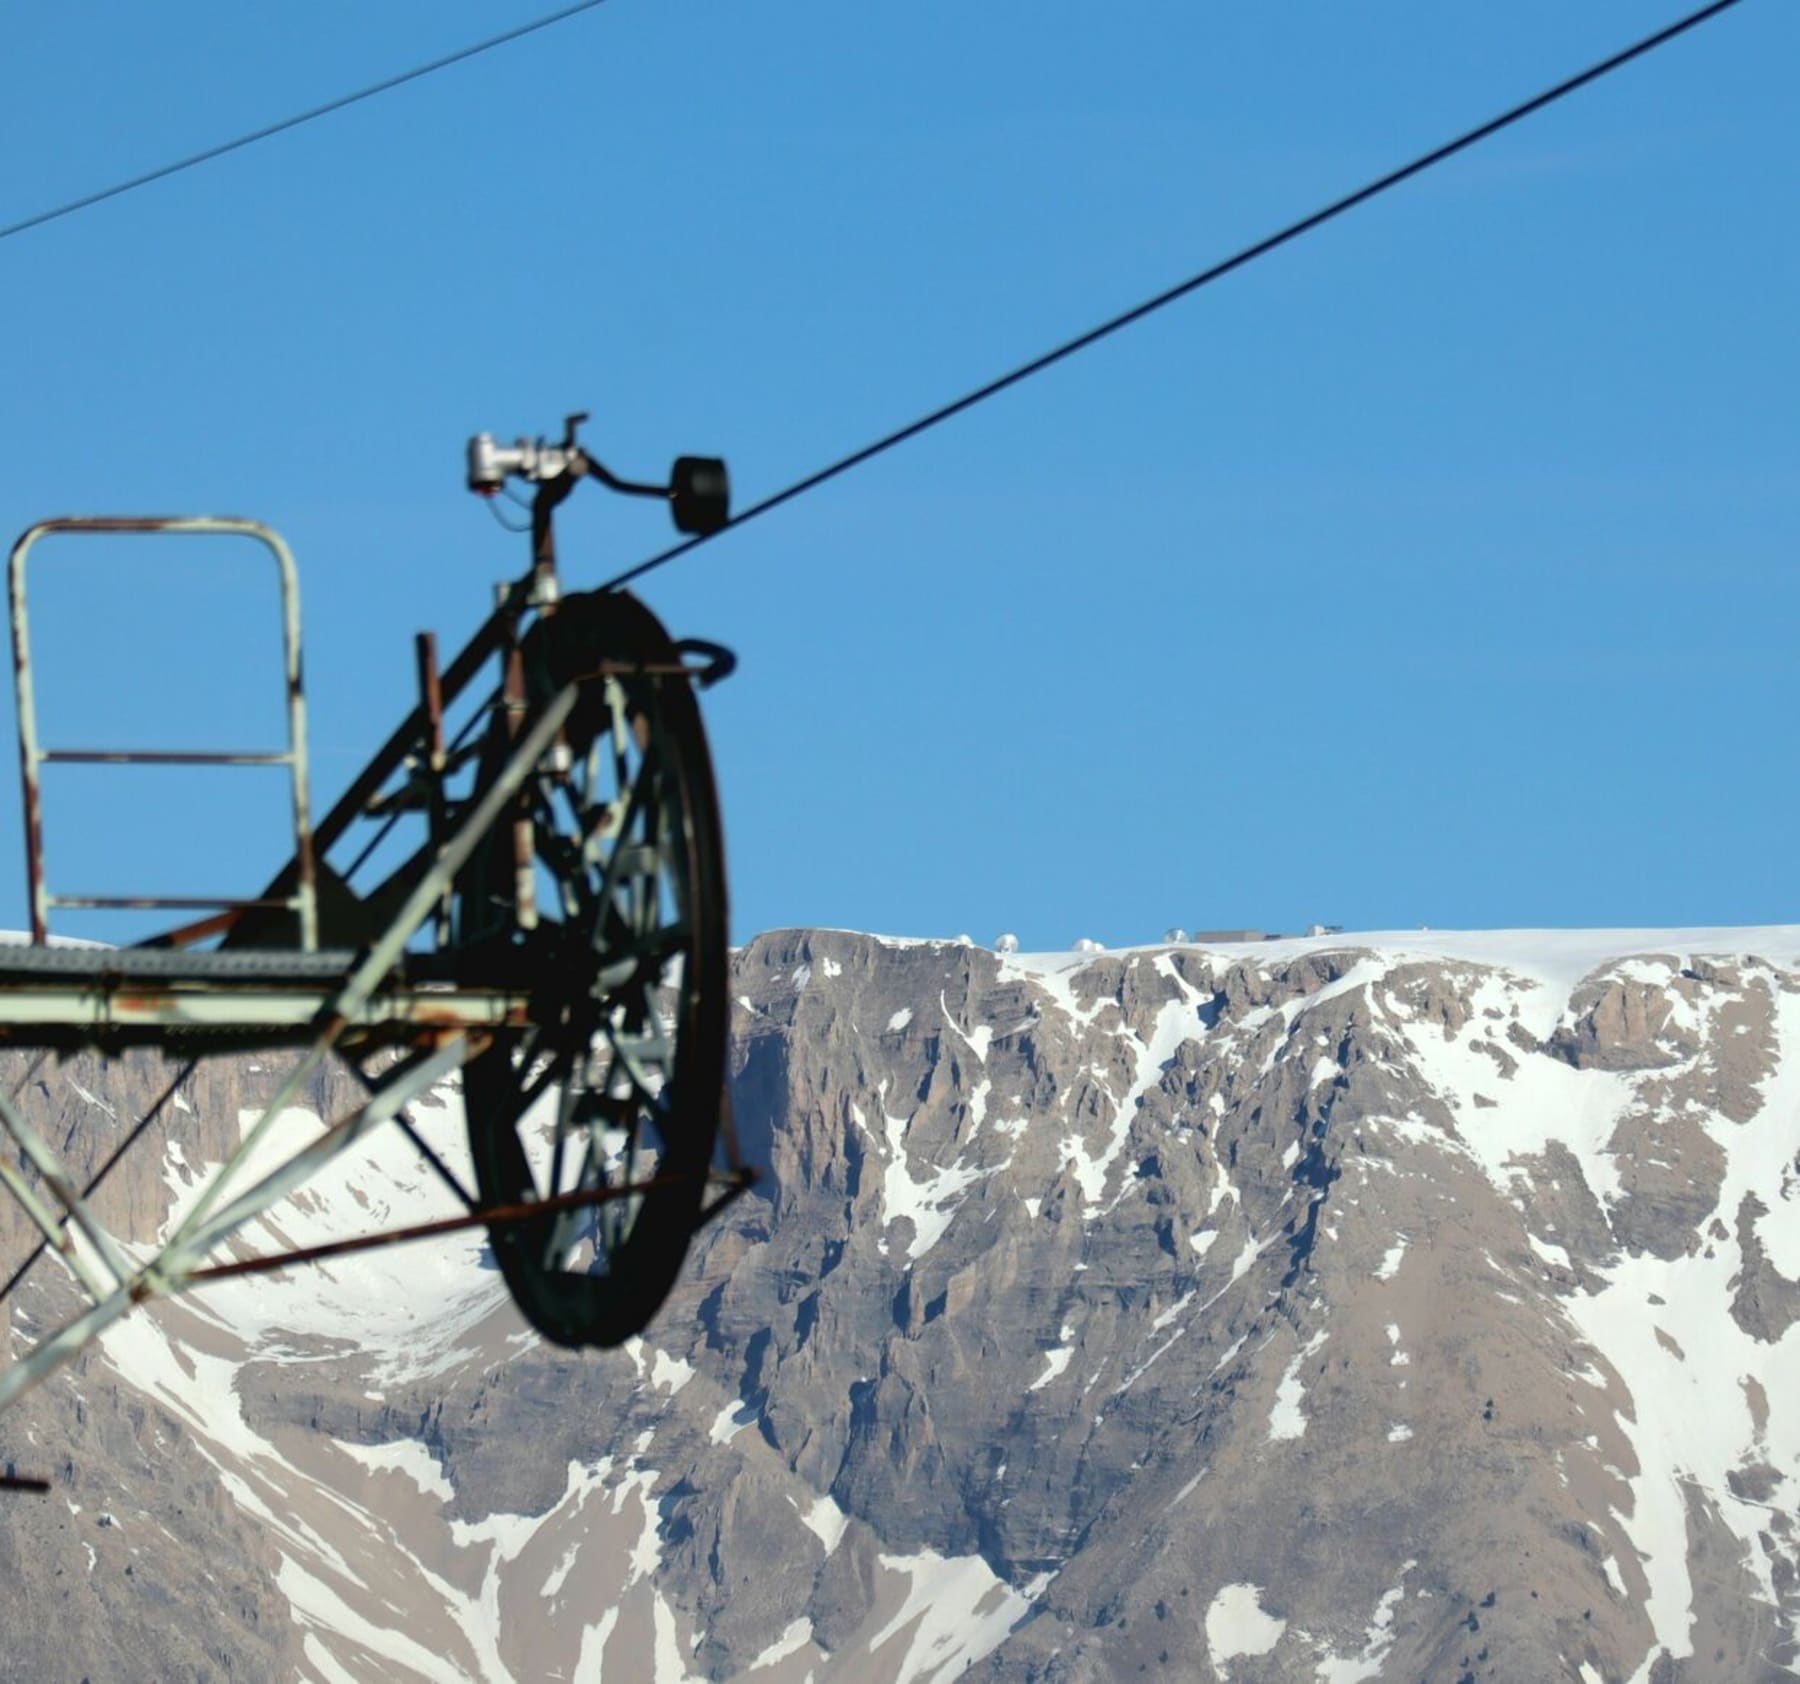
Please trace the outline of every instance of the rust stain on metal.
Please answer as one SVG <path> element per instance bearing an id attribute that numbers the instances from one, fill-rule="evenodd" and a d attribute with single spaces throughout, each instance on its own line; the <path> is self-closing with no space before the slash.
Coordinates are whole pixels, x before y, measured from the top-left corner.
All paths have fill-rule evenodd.
<path id="1" fill-rule="evenodd" d="M 114 996 L 114 1004 L 118 1010 L 133 1014 L 172 1013 L 180 1010 L 180 996 L 171 992 L 153 993 L 121 993 Z"/>
<path id="2" fill-rule="evenodd" d="M 24 562 L 30 539 L 29 533 L 17 542 L 9 559 L 8 578 L 10 617 L 25 824 L 29 899 L 33 942 L 40 945 L 48 940 L 47 911 L 44 902 L 44 871 L 40 781 L 38 771 L 33 677 L 30 656 L 24 580 Z"/>
<path id="3" fill-rule="evenodd" d="M 429 1035 L 433 1032 L 467 1032 L 471 1026 L 470 1014 L 450 1006 L 419 1005 L 409 1013 L 409 1021 L 423 1034 Z M 485 1016 L 477 1020 L 481 1024 L 512 1028 L 529 1028 L 532 1020 L 528 1004 L 520 1003 L 506 1007 L 498 1020 Z"/>
<path id="4" fill-rule="evenodd" d="M 25 775 L 24 808 L 27 837 L 28 871 L 33 944 L 42 945 L 48 942 L 47 916 L 44 901 L 44 880 L 41 800 L 38 781 L 34 769 Z"/>
<path id="5" fill-rule="evenodd" d="M 421 695 L 421 706 L 426 719 L 429 763 L 433 771 L 441 771 L 444 763 L 444 702 L 435 633 L 423 631 L 416 634 L 415 649 Z"/>

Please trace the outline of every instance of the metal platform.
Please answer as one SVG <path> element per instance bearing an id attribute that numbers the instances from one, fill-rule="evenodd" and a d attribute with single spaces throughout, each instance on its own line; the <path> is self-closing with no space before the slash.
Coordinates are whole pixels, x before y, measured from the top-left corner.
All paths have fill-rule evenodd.
<path id="1" fill-rule="evenodd" d="M 184 1037 L 202 1038 L 216 1051 L 225 1041 L 244 1046 L 309 1042 L 365 955 L 349 950 L 124 948 L 0 946 L 0 1046 L 71 1047 L 155 1044 L 179 1050 Z M 370 977 L 365 997 L 349 1003 L 345 1028 L 353 1039 L 409 1038 L 418 1031 L 460 1031 L 523 1026 L 528 1020 L 530 992 L 519 978 L 491 986 L 446 980 L 444 962 L 434 954 L 402 954 L 383 973 Z"/>
<path id="2" fill-rule="evenodd" d="M 124 983 L 163 982 L 178 984 L 260 981 L 300 984 L 329 982 L 350 970 L 358 958 L 355 950 L 229 949 L 199 950 L 180 948 L 131 947 L 73 944 L 44 947 L 22 944 L 0 945 L 0 988 L 50 979 L 77 979 L 91 983 Z"/>

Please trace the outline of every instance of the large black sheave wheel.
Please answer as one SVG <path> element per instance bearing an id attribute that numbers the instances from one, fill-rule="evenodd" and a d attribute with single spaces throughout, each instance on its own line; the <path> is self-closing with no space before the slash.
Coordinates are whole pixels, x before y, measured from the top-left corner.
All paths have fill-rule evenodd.
<path id="1" fill-rule="evenodd" d="M 530 814 L 536 928 L 522 927 L 516 824 L 500 823 L 457 883 L 455 946 L 490 953 L 531 989 L 533 1028 L 509 1034 L 465 1067 L 464 1094 L 474 1167 L 484 1208 L 538 1205 L 558 1195 L 633 1188 L 598 1204 L 490 1226 L 492 1252 L 521 1311 L 544 1336 L 562 1346 L 614 1346 L 641 1331 L 668 1295 L 699 1219 L 720 1120 L 725 1051 L 727 910 L 720 823 L 708 751 L 691 680 L 676 675 L 680 656 L 659 621 L 629 593 L 574 595 L 535 625 L 521 647 L 527 696 L 537 706 L 574 681 L 582 686 L 561 747 L 532 783 L 520 815 Z M 499 715 L 489 753 L 497 762 L 511 738 Z"/>

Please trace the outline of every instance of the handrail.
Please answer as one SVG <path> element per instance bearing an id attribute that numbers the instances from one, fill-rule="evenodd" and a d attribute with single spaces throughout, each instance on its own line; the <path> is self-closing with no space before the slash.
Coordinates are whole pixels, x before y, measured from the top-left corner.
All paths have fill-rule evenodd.
<path id="1" fill-rule="evenodd" d="M 297 870 L 295 893 L 274 903 L 297 914 L 303 951 L 317 950 L 318 930 L 315 853 L 309 802 L 309 765 L 301 651 L 298 581 L 292 554 L 278 534 L 261 522 L 236 517 L 181 516 L 173 517 L 65 517 L 41 522 L 28 529 L 14 545 L 9 561 L 8 580 L 33 942 L 41 945 L 48 940 L 48 917 L 52 907 L 189 909 L 206 907 L 239 908 L 263 903 L 225 898 L 52 896 L 46 885 L 43 839 L 41 769 L 45 764 L 282 765 L 290 767 Z M 41 538 L 56 533 L 243 536 L 263 544 L 275 561 L 280 580 L 288 734 L 288 750 L 208 754 L 195 751 L 44 750 L 39 741 L 30 648 L 26 582 L 28 555 Z"/>

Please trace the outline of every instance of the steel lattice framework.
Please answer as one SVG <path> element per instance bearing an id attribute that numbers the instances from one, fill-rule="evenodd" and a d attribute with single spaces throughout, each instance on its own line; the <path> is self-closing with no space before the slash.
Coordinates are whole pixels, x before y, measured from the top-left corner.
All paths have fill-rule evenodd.
<path id="1" fill-rule="evenodd" d="M 232 1153 L 151 1258 L 138 1262 L 104 1225 L 54 1149 L 17 1101 L 0 1092 L 0 1124 L 17 1157 L 0 1156 L 0 1181 L 44 1239 L 2 1293 L 47 1249 L 63 1264 L 89 1305 L 0 1373 L 3 1409 L 135 1306 L 219 1278 L 482 1226 L 516 1300 L 545 1336 L 569 1346 L 615 1344 L 641 1329 L 664 1299 L 695 1228 L 750 1184 L 722 1107 L 726 906 L 718 815 L 694 692 L 728 675 L 735 659 L 716 644 L 671 640 L 645 606 L 618 589 L 566 596 L 558 580 L 552 513 L 581 479 L 670 502 L 679 530 L 704 535 L 728 520 L 724 463 L 682 457 L 667 487 L 620 480 L 576 443 L 573 416 L 560 443 L 471 441 L 469 486 L 489 496 L 514 477 L 533 485 L 530 572 L 500 592 L 496 610 L 443 670 L 429 632 L 415 640 L 419 701 L 316 827 L 311 818 L 298 578 L 286 544 L 260 522 L 224 517 L 66 518 L 33 525 L 12 549 L 9 580 L 32 941 L 0 949 L 0 1045 L 38 1049 L 38 1058 L 152 1045 L 187 1063 L 226 1051 L 289 1047 L 297 1056 Z M 281 749 L 220 752 L 44 747 L 35 703 L 26 582 L 33 549 L 61 534 L 221 536 L 256 541 L 274 558 L 279 584 L 288 742 Z M 59 764 L 283 767 L 292 797 L 293 853 L 256 896 L 207 898 L 52 893 L 43 844 L 44 769 Z M 245 1254 L 244 1230 L 378 1127 L 402 1127 L 464 1209 L 446 1219 L 301 1249 Z M 367 1097 L 272 1169 L 247 1172 L 279 1119 L 331 1057 L 353 1068 Z M 468 1188 L 414 1129 L 406 1108 L 440 1082 L 461 1075 L 477 1187 Z M 129 948 L 57 941 L 51 914 L 65 910 L 165 909 L 205 915 Z M 483 697 L 474 680 L 493 662 L 499 682 Z M 331 857 L 358 844 L 341 871 Z"/>

